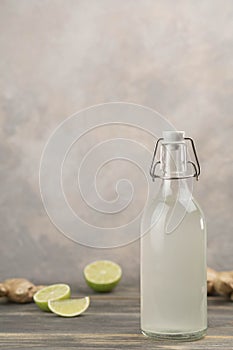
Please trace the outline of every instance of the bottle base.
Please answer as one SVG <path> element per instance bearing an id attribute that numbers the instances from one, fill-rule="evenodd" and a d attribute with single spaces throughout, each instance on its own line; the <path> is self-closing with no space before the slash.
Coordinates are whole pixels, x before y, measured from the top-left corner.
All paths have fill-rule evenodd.
<path id="1" fill-rule="evenodd" d="M 141 330 L 144 335 L 148 337 L 154 338 L 160 340 L 165 340 L 184 341 L 193 341 L 198 340 L 202 338 L 206 335 L 207 327 L 206 329 L 200 330 L 201 331 L 183 333 L 181 332 L 173 333 L 175 332 L 162 332 L 164 333 L 145 331 L 146 330 Z"/>

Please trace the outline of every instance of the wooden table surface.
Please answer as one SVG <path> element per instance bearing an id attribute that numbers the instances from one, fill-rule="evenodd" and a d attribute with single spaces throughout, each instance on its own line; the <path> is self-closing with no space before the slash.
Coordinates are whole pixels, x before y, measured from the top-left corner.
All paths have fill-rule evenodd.
<path id="1" fill-rule="evenodd" d="M 80 349 L 176 349 L 206 349 L 233 349 L 233 303 L 227 302 L 220 297 L 214 297 L 208 298 L 208 315 L 209 325 L 208 334 L 204 339 L 193 342 L 176 342 L 158 341 L 147 338 L 140 333 L 139 322 L 139 295 L 138 291 L 132 288 L 125 288 L 118 286 L 115 292 L 107 294 L 95 294 L 91 295 L 91 304 L 88 310 L 81 316 L 73 318 L 65 318 L 59 317 L 53 314 L 40 311 L 34 303 L 22 305 L 0 302 L 0 349 L 65 349 L 69 348 Z"/>

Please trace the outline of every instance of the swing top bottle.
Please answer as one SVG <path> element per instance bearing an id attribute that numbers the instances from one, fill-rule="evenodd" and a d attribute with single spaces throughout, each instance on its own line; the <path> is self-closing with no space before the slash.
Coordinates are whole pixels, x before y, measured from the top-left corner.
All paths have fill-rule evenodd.
<path id="1" fill-rule="evenodd" d="M 206 226 L 204 216 L 197 202 L 193 199 L 188 180 L 194 176 L 197 180 L 200 173 L 200 168 L 193 140 L 184 136 L 184 132 L 174 131 L 163 132 L 163 138 L 157 141 L 150 171 L 153 180 L 161 182 L 159 193 L 151 201 L 145 208 L 141 223 L 141 329 L 145 335 L 163 339 L 194 340 L 204 337 L 207 327 L 207 302 L 206 279 Z M 187 142 L 190 142 L 194 153 L 195 162 L 187 159 Z M 156 159 L 159 144 L 160 146 L 160 160 Z"/>

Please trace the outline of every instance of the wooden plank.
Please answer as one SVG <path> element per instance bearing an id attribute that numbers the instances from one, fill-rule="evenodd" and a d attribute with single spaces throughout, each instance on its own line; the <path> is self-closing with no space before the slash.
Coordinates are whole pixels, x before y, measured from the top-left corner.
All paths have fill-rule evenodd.
<path id="1" fill-rule="evenodd" d="M 50 313 L 46 313 L 39 310 L 35 304 L 20 305 L 7 303 L 8 304 L 0 303 L 0 348 L 9 349 L 37 349 L 41 348 L 52 349 L 72 348 L 87 349 L 172 349 L 176 350 L 191 349 L 203 349 L 207 350 L 220 349 L 233 350 L 233 303 L 227 302 L 222 299 L 217 297 L 209 298 L 208 316 L 209 322 L 208 334 L 204 339 L 194 342 L 188 342 L 180 343 L 174 342 L 158 341 L 144 337 L 141 333 L 139 321 L 140 314 L 139 295 L 130 288 L 129 292 L 121 295 L 119 293 L 103 294 L 95 294 L 91 296 L 91 305 L 87 312 L 79 317 L 73 318 L 62 318 Z"/>

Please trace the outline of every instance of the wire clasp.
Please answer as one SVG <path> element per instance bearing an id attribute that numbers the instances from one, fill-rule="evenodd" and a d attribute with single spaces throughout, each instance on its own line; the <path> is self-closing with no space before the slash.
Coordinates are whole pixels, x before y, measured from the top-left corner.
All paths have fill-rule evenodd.
<path id="1" fill-rule="evenodd" d="M 175 176 L 169 177 L 156 174 L 156 168 L 161 162 L 160 160 L 156 160 L 156 156 L 158 148 L 160 142 L 164 140 L 164 138 L 159 138 L 156 143 L 154 151 L 151 165 L 150 170 L 150 174 L 154 182 L 155 178 L 158 178 L 166 180 L 172 180 L 189 178 L 194 177 L 198 180 L 200 175 L 200 166 L 197 155 L 194 142 L 192 138 L 188 137 L 185 137 L 184 140 L 189 141 L 191 144 L 196 163 L 196 164 L 192 161 L 190 160 L 186 162 L 190 164 L 194 167 L 194 172 L 190 174 L 179 176 Z"/>

